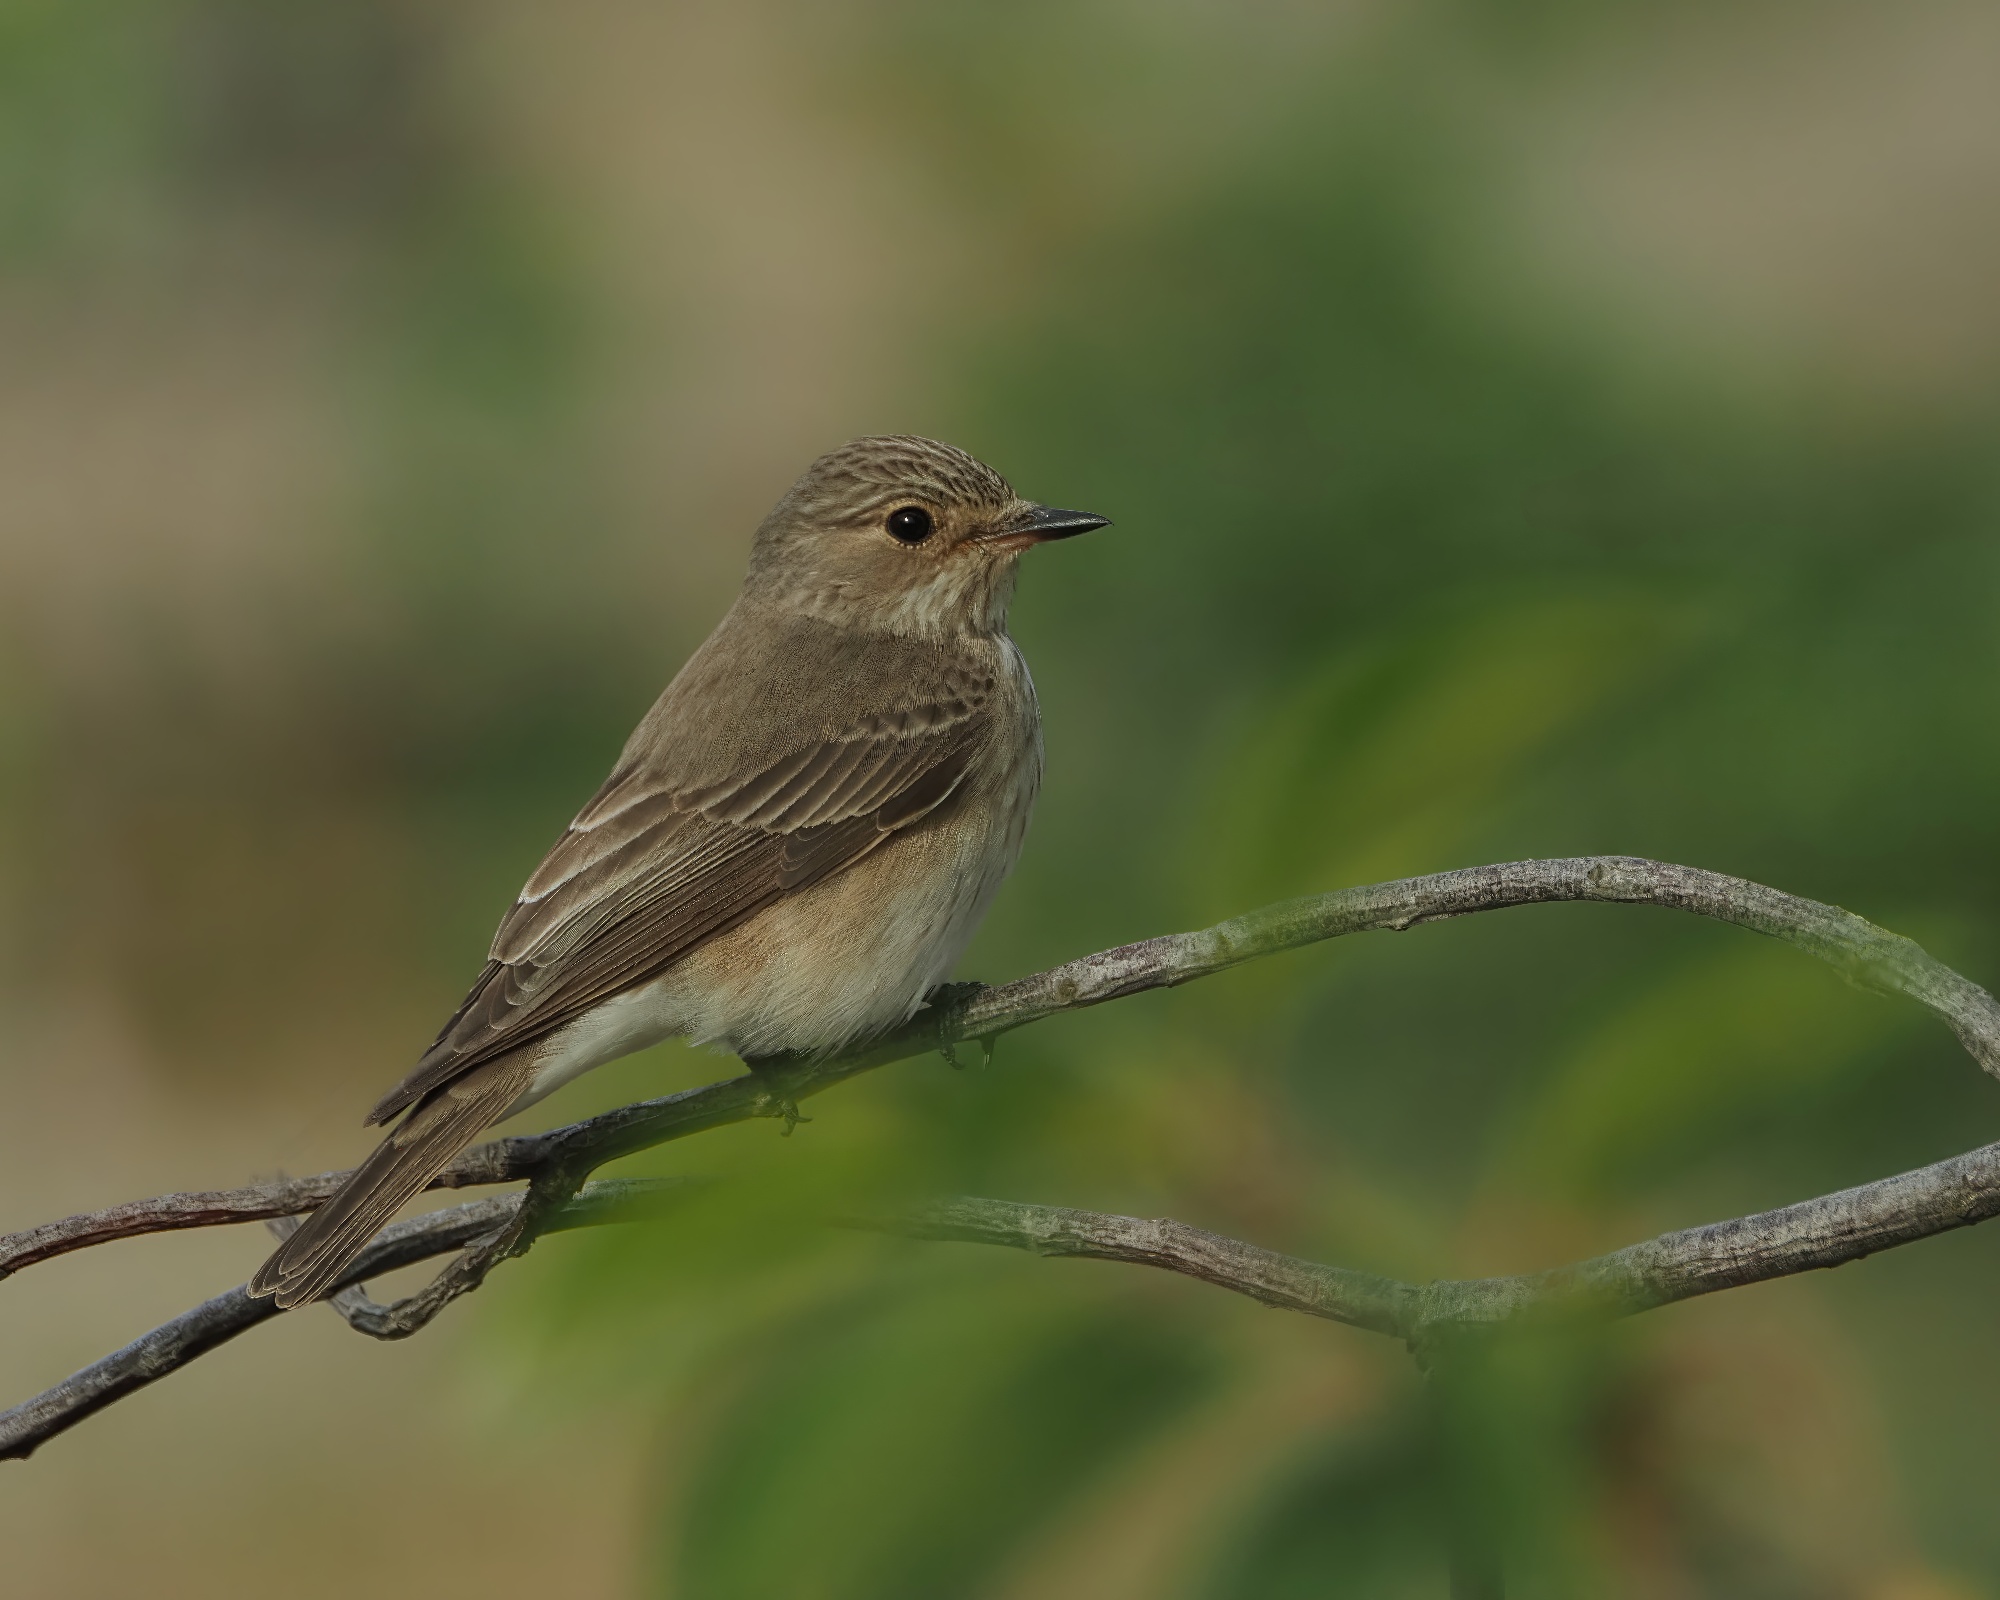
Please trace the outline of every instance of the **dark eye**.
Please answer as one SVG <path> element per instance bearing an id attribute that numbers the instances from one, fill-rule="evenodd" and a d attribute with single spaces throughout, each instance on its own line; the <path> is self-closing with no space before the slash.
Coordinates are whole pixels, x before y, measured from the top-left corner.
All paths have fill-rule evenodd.
<path id="1" fill-rule="evenodd" d="M 930 537 L 934 530 L 934 522 L 930 512 L 921 506 L 904 506 L 890 513 L 886 522 L 887 530 L 899 541 L 913 545 L 921 543 Z"/>

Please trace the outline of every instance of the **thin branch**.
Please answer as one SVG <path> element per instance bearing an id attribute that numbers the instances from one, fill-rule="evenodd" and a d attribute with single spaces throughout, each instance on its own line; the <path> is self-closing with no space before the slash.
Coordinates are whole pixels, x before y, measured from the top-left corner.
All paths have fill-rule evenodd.
<path id="1" fill-rule="evenodd" d="M 340 1312 L 353 1327 L 384 1340 L 405 1338 L 427 1326 L 450 1302 L 480 1287 L 491 1270 L 503 1261 L 525 1253 L 542 1233 L 552 1230 L 581 1188 L 581 1180 L 560 1169 L 534 1177 L 511 1215 L 491 1233 L 467 1245 L 441 1273 L 415 1293 L 386 1307 L 369 1304 L 367 1311 L 354 1301 Z"/>
<path id="2" fill-rule="evenodd" d="M 2000 1077 L 2000 1002 L 1910 941 L 1845 910 L 1702 869 L 1629 857 L 1604 856 L 1528 861 L 1465 869 L 1282 902 L 1196 932 L 1163 936 L 1094 954 L 996 988 L 964 985 L 898 1030 L 857 1050 L 824 1061 L 769 1059 L 752 1072 L 619 1109 L 544 1133 L 502 1139 L 467 1150 L 431 1186 L 464 1187 L 527 1180 L 557 1165 L 594 1167 L 670 1140 L 758 1117 L 785 1117 L 796 1102 L 878 1066 L 970 1042 L 984 1042 L 1050 1016 L 1192 981 L 1255 959 L 1361 931 L 1403 931 L 1423 923 L 1529 904 L 1587 900 L 1664 906 L 1731 923 L 1789 942 L 1831 964 L 1862 987 L 1912 997 L 1946 1022 L 1985 1069 Z M 348 1174 L 334 1172 L 225 1191 L 167 1195 L 0 1236 L 0 1277 L 67 1251 L 141 1234 L 299 1214 L 321 1204 Z"/>
<path id="3" fill-rule="evenodd" d="M 1829 963 L 1863 987 L 1913 998 L 1949 1024 L 1985 1070 L 2000 1078 L 2000 1006 L 1987 991 L 1932 958 L 1921 947 L 1846 910 L 1703 869 L 1633 857 L 1592 856 L 1515 862 L 1471 868 L 1318 895 L 1266 907 L 1199 932 L 1164 936 L 1090 956 L 975 996 L 963 1009 L 958 1038 L 990 1037 L 1051 1015 L 1202 977 L 1243 962 L 1359 931 L 1401 931 L 1423 923 L 1529 904 L 1580 901 L 1659 905 L 1726 922 L 1790 943 Z"/>
<path id="4" fill-rule="evenodd" d="M 77 1215 L 0 1237 L 0 1279 L 36 1263 L 82 1248 L 147 1234 L 270 1219 L 311 1210 L 328 1199 L 348 1174 L 338 1170 L 306 1178 L 273 1181 L 234 1190 L 169 1194 Z"/>
<path id="5" fill-rule="evenodd" d="M 432 1186 L 445 1188 L 529 1180 L 530 1198 L 513 1197 L 500 1220 L 460 1241 L 461 1255 L 426 1289 L 382 1313 L 393 1337 L 414 1330 L 563 1216 L 578 1184 L 606 1162 L 681 1137 L 757 1117 L 798 1120 L 796 1102 L 888 1062 L 998 1036 L 1049 1016 L 1200 978 L 1266 955 L 1357 932 L 1406 929 L 1421 923 L 1526 904 L 1587 900 L 1661 905 L 1735 924 L 1791 943 L 1833 965 L 1861 986 L 1914 998 L 1946 1022 L 1985 1069 L 2000 1077 L 2000 1007 L 1986 991 L 1936 961 L 1915 944 L 1843 910 L 1721 874 L 1632 857 L 1583 857 L 1486 866 L 1340 891 L 1265 908 L 1199 932 L 1160 937 L 1098 953 L 997 988 L 960 987 L 884 1038 L 836 1058 L 767 1058 L 741 1076 L 627 1107 L 548 1132 L 499 1140 L 465 1152 Z M 230 1191 L 160 1197 L 0 1237 L 0 1277 L 69 1250 L 145 1233 L 298 1214 L 322 1203 L 346 1174 L 335 1173 Z M 198 1354 L 271 1313 L 252 1315 L 223 1296 L 106 1361 L 117 1362 L 157 1341 Z M 1625 1279 L 1671 1298 L 1669 1266 L 1634 1258 L 1621 1267 L 1604 1266 L 1604 1285 L 1629 1297 Z M 1282 1287 L 1288 1258 L 1260 1254 L 1274 1293 Z M 1361 1294 L 1362 1276 L 1348 1274 L 1346 1294 Z M 1189 1260 L 1197 1253 L 1189 1231 L 1178 1243 Z M 101 1363 L 69 1381 L 81 1384 L 107 1365 Z M 379 1237 L 379 1249 L 401 1237 L 393 1228 Z"/>
<path id="6" fill-rule="evenodd" d="M 972 1197 L 955 1198 L 893 1215 L 844 1219 L 844 1225 L 918 1238 L 981 1243 L 1053 1255 L 1143 1264 L 1199 1279 L 1264 1303 L 1393 1336 L 1419 1348 L 1444 1333 L 1558 1314 L 1626 1316 L 1698 1296 L 1852 1262 L 1888 1249 L 2000 1216 L 2000 1143 L 1916 1170 L 1768 1212 L 1683 1230 L 1557 1269 L 1497 1278 L 1437 1281 L 1420 1285 L 1287 1256 L 1169 1219 L 1147 1219 Z"/>
<path id="7" fill-rule="evenodd" d="M 1554 1306 L 1594 1306 L 1621 1317 L 1719 1291 L 1854 1262 L 1879 1252 L 2000 1217 L 2000 1144 L 1992 1144 L 1916 1170 L 1769 1211 L 1670 1233 L 1574 1265 L 1531 1274 L 1426 1286 L 1419 1326 L 1504 1321 L 1525 1311 Z"/>
<path id="8" fill-rule="evenodd" d="M 43 1393 L 0 1414 L 0 1459 L 24 1459 L 42 1444 L 114 1402 L 160 1379 L 258 1324 L 282 1314 L 269 1298 L 252 1298 L 241 1285 L 198 1306 L 78 1372 Z M 342 1295 L 366 1279 L 492 1238 L 517 1216 L 525 1198 L 519 1193 L 485 1198 L 395 1223 L 383 1231 L 338 1281 Z M 655 1218 L 690 1187 L 684 1180 L 616 1180 L 587 1186 L 544 1224 L 547 1232 Z"/>
<path id="9" fill-rule="evenodd" d="M 959 1197 L 893 1214 L 842 1219 L 843 1225 L 915 1238 L 989 1244 L 1055 1257 L 1078 1257 L 1150 1266 L 1182 1274 L 1245 1295 L 1269 1307 L 1299 1312 L 1401 1337 L 1412 1323 L 1420 1290 L 1400 1281 L 1287 1256 L 1166 1218 L 1149 1219 L 974 1197 Z"/>

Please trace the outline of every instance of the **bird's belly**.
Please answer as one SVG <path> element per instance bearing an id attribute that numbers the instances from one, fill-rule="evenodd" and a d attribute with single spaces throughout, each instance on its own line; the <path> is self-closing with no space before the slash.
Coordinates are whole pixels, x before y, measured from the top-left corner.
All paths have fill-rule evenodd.
<path id="1" fill-rule="evenodd" d="M 905 1020 L 918 1009 L 925 994 L 949 975 L 1020 850 L 1028 808 L 1009 802 L 982 807 L 976 820 L 954 819 L 895 839 L 835 877 L 775 906 L 692 954 L 653 985 L 679 1009 L 687 1035 L 749 1057 L 792 1052 L 825 1053 Z"/>
<path id="2" fill-rule="evenodd" d="M 527 1106 L 595 1067 L 678 1034 L 749 1058 L 792 1052 L 823 1054 L 906 1020 L 918 1010 L 925 994 L 948 976 L 1021 850 L 1040 778 L 1040 748 L 1031 730 L 1008 769 L 989 774 L 951 815 L 897 836 L 837 875 L 777 903 L 693 951 L 658 977 L 613 997 L 550 1036 L 541 1047 L 535 1078 L 512 1110 Z"/>

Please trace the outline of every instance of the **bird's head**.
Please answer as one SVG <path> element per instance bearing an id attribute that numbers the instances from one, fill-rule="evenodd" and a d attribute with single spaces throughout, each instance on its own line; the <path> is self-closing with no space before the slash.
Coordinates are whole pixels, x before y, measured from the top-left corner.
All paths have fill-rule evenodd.
<path id="1" fill-rule="evenodd" d="M 1088 513 L 1051 508 L 1020 498 L 997 472 L 956 447 L 916 436 L 875 436 L 854 440 L 817 459 L 778 503 L 757 532 L 745 594 L 844 626 L 887 632 L 939 636 L 1003 629 L 1019 556 L 1030 546 L 1108 525 L 1108 519 Z"/>

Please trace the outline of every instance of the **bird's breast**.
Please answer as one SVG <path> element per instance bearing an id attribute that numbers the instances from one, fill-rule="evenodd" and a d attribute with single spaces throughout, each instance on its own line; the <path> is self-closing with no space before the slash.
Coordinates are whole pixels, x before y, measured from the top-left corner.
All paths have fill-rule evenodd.
<path id="1" fill-rule="evenodd" d="M 692 953 L 654 983 L 657 1006 L 674 1012 L 689 1036 L 751 1056 L 797 1051 L 827 1052 L 905 1020 L 918 1009 L 926 992 L 948 978 L 1021 850 L 1042 775 L 1042 744 L 1033 685 L 1019 651 L 1004 637 L 995 642 L 990 727 L 957 795 L 934 816 L 889 839 L 842 872 L 771 907 Z"/>

